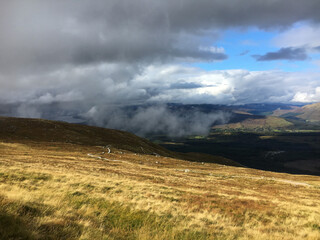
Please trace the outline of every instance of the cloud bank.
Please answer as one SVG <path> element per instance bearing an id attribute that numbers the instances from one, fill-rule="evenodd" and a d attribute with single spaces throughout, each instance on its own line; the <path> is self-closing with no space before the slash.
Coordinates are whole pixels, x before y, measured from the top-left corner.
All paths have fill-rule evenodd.
<path id="1" fill-rule="evenodd" d="M 297 21 L 308 20 L 319 23 L 320 19 L 318 12 L 320 8 L 320 2 L 316 0 L 310 0 L 301 2 L 288 0 L 263 1 L 239 0 L 235 1 L 205 0 L 158 1 L 154 0 L 97 0 L 93 2 L 88 0 L 67 0 L 63 1 L 31 0 L 27 2 L 22 0 L 1 1 L 0 2 L 0 72 L 5 73 L 32 73 L 58 69 L 65 65 L 73 66 L 110 62 L 163 61 L 175 60 L 192 61 L 211 61 L 222 60 L 228 57 L 222 52 L 215 50 L 206 39 L 216 40 L 219 36 L 219 30 L 230 27 L 243 27 L 256 26 L 264 29 L 289 26 Z"/>
<path id="2" fill-rule="evenodd" d="M 230 113 L 219 111 L 218 112 L 206 113 L 202 112 L 197 109 L 182 111 L 175 111 L 166 105 L 155 105 L 151 106 L 147 106 L 135 108 L 112 109 L 104 107 L 92 107 L 88 112 L 83 115 L 91 125 L 98 125 L 133 132 L 139 136 L 164 135 L 174 137 L 179 137 L 189 135 L 207 135 L 212 124 L 220 124 L 228 122 L 231 116 Z"/>
<path id="3" fill-rule="evenodd" d="M 320 4 L 318 0 L 299 1 L 283 0 L 266 1 L 238 0 L 234 1 L 202 0 L 157 1 L 153 0 L 77 0 L 52 1 L 46 0 L 13 0 L 0 2 L 0 95 L 1 113 L 17 116 L 32 117 L 47 117 L 71 121 L 86 119 L 100 125 L 115 126 L 117 121 L 105 119 L 117 119 L 116 114 L 123 117 L 120 122 L 128 117 L 119 110 L 131 105 L 164 104 L 170 102 L 185 103 L 239 104 L 255 102 L 291 102 L 298 92 L 311 94 L 315 88 L 320 86 L 319 73 L 301 73 L 296 74 L 277 71 L 249 71 L 242 69 L 215 71 L 207 71 L 189 66 L 193 63 L 225 61 L 228 57 L 228 51 L 216 44 L 225 29 L 256 27 L 262 29 L 285 29 L 300 21 L 308 21 L 316 25 L 320 22 L 318 11 Z M 305 56 L 301 45 L 281 45 L 297 31 L 303 31 L 314 37 L 318 35 L 310 29 L 298 29 L 284 31 L 277 41 L 281 50 L 261 56 L 261 60 L 286 59 L 303 59 Z M 199 112 L 184 118 L 187 125 L 183 124 L 181 115 L 174 115 L 160 107 L 157 113 L 154 109 L 144 109 L 146 115 L 160 116 L 155 121 L 163 116 L 185 129 L 197 129 L 194 119 L 206 119 Z M 147 134 L 152 127 L 145 126 L 145 130 L 137 129 L 145 116 L 142 110 L 136 113 L 128 123 L 141 134 Z M 164 120 L 159 120 L 160 132 L 166 129 L 173 131 Z M 208 115 L 209 121 L 215 121 L 216 117 Z M 200 124 L 207 126 L 211 124 L 203 120 Z M 96 117 L 95 108 L 103 117 Z M 125 128 L 125 124 L 119 124 L 118 128 Z M 308 47 L 318 48 L 319 43 Z M 304 44 L 307 38 L 303 38 L 300 42 Z"/>

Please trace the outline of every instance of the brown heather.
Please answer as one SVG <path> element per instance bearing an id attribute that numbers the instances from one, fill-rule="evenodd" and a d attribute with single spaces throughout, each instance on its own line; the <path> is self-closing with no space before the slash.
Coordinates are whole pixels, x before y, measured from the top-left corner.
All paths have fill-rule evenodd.
<path id="1" fill-rule="evenodd" d="M 46 121 L 45 128 L 35 127 L 32 122 L 22 120 L 30 130 L 22 133 L 16 119 L 5 119 L 0 120 L 0 239 L 160 239 L 285 239 L 320 239 L 320 178 L 315 176 L 283 174 L 209 163 L 190 162 L 173 158 L 172 154 L 144 141 L 143 150 L 138 150 L 142 140 L 138 138 L 122 136 L 128 147 L 121 147 L 121 142 L 103 142 L 103 138 L 98 135 L 99 140 L 84 141 L 83 137 L 92 128 L 83 126 L 76 126 L 78 135 L 74 136 L 74 130 L 67 132 L 65 128 L 60 131 L 64 138 L 60 141 L 58 130 L 64 123 Z M 47 128 L 46 124 L 53 124 L 56 130 L 53 138 L 49 130 L 46 136 L 40 136 Z M 120 132 L 101 133 L 106 139 L 114 137 L 109 134 Z M 157 152 L 160 156 L 151 155 L 151 150 Z M 106 143 L 112 152 L 107 154 Z M 129 137 L 135 141 L 130 144 Z M 34 120 L 38 125 L 41 120 Z M 10 128 L 11 133 L 6 132 Z M 33 132 L 34 136 L 29 136 Z"/>

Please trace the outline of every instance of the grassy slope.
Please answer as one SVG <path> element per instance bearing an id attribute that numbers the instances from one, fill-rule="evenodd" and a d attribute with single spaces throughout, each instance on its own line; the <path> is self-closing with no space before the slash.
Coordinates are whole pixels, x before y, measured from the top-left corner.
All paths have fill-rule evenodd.
<path id="1" fill-rule="evenodd" d="M 320 103 L 316 103 L 312 104 L 306 105 L 302 107 L 296 107 L 290 110 L 276 110 L 273 114 L 273 116 L 286 117 L 294 117 L 309 121 L 314 122 L 319 122 L 320 120 Z"/>
<path id="2" fill-rule="evenodd" d="M 140 138 L 130 133 L 117 130 L 101 128 L 55 121 L 36 119 L 24 119 L 18 118 L 0 117 L 0 138 L 10 141 L 21 141 L 52 142 L 69 143 L 94 146 L 97 145 L 110 145 L 114 147 L 139 153 L 146 153 L 150 154 L 155 153 L 163 155 L 170 155 L 170 152 L 142 138 Z"/>
<path id="3" fill-rule="evenodd" d="M 267 129 L 269 128 L 274 129 L 278 129 L 287 127 L 292 126 L 292 123 L 291 123 L 286 120 L 282 118 L 271 116 L 267 116 L 267 117 L 258 119 L 248 118 L 242 121 L 235 123 L 226 124 L 222 125 L 214 126 L 215 129 L 246 129 L 251 130 L 260 128 L 261 129 Z"/>
<path id="4" fill-rule="evenodd" d="M 320 121 L 320 103 L 314 103 L 316 104 L 307 105 L 301 108 L 301 112 L 302 114 L 297 116 L 300 118 L 311 121 Z"/>
<path id="5" fill-rule="evenodd" d="M 228 165 L 237 166 L 241 166 L 241 165 L 229 159 L 217 156 L 191 153 L 185 154 L 172 152 L 143 138 L 138 137 L 135 135 L 127 132 L 116 130 L 75 124 L 71 124 L 64 122 L 36 119 L 27 119 L 4 117 L 0 117 L 0 139 L 11 142 L 47 142 L 64 143 L 93 146 L 106 146 L 133 152 L 138 153 L 158 155 L 183 159 L 194 161 L 203 161 L 204 159 L 208 159 L 212 162 Z"/>
<path id="6" fill-rule="evenodd" d="M 164 156 L 156 156 L 119 149 L 112 145 L 110 154 L 104 153 L 103 145 L 64 142 L 32 141 L 28 139 L 20 141 L 11 135 L 9 141 L 1 134 L 0 147 L 0 239 L 320 239 L 320 177 L 283 174 L 206 163 L 188 162 Z"/>

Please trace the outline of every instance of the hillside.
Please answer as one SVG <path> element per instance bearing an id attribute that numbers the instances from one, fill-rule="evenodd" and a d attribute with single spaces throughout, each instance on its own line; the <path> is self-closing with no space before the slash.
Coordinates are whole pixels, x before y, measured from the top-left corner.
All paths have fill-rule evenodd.
<path id="1" fill-rule="evenodd" d="M 320 103 L 316 103 L 312 104 L 306 105 L 302 107 L 296 107 L 290 110 L 284 110 L 276 111 L 272 114 L 275 116 L 284 117 L 294 117 L 305 120 L 311 122 L 320 122 Z"/>
<path id="2" fill-rule="evenodd" d="M 241 120 L 237 122 L 221 125 L 217 125 L 213 127 L 213 129 L 234 130 L 264 130 L 275 129 L 279 129 L 292 126 L 293 124 L 288 121 L 284 119 L 279 117 L 269 116 L 254 118 L 249 115 L 243 120 Z"/>
<path id="3" fill-rule="evenodd" d="M 212 163 L 190 162 L 168 156 L 172 153 L 133 135 L 119 131 L 42 120 L 1 118 L 0 133 L 0 239 L 112 239 L 116 240 L 127 239 L 155 239 L 159 240 L 182 239 L 309 239 L 320 239 L 320 178 L 316 176 L 296 175 L 268 172 L 246 168 L 227 166 Z M 52 130 L 43 133 L 50 125 Z M 152 150 L 159 154 L 151 155 Z M 138 150 L 142 144 L 144 150 Z"/>
<path id="4" fill-rule="evenodd" d="M 296 116 L 299 118 L 301 118 L 305 120 L 312 121 L 310 122 L 316 121 L 320 121 L 320 103 L 314 103 L 316 104 L 312 104 L 304 106 L 294 112 L 296 112 L 300 114 Z"/>
<path id="5" fill-rule="evenodd" d="M 53 121 L 40 119 L 28 119 L 5 117 L 0 117 L 0 140 L 8 142 L 40 142 L 79 145 L 107 147 L 110 149 L 114 149 L 128 151 L 141 154 L 157 155 L 162 156 L 178 158 L 193 161 L 207 161 L 226 165 L 239 166 L 243 166 L 229 159 L 221 157 L 203 154 L 198 154 L 195 158 L 193 153 L 180 153 L 172 152 L 153 143 L 128 132 L 116 130 L 83 125 L 66 123 L 66 122 Z"/>
<path id="6" fill-rule="evenodd" d="M 240 106 L 232 110 L 232 116 L 228 124 L 219 125 L 213 126 L 213 129 L 218 129 L 237 131 L 268 131 L 288 129 L 289 130 L 299 130 L 303 129 L 314 130 L 318 129 L 318 126 L 320 122 L 320 103 L 313 103 L 315 104 L 304 105 L 306 106 L 286 105 L 263 105 L 244 106 Z"/>
<path id="7" fill-rule="evenodd" d="M 148 153 L 150 154 L 155 153 L 163 155 L 171 155 L 168 151 L 142 138 L 136 136 L 130 133 L 117 130 L 96 127 L 76 124 L 71 124 L 64 122 L 54 121 L 39 119 L 26 119 L 6 117 L 0 117 L 0 139 L 8 141 L 20 141 L 48 142 L 65 143 L 87 145 L 94 146 L 99 145 L 103 146 L 110 145 L 115 148 L 142 153 Z"/>

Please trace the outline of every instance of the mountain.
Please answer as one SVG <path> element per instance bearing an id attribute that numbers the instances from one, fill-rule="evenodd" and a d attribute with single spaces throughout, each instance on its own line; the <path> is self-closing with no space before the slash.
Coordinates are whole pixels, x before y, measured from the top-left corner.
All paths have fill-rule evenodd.
<path id="1" fill-rule="evenodd" d="M 191 155 L 196 161 L 191 162 L 179 159 L 179 155 L 126 132 L 80 125 L 36 119 L 2 118 L 0 120 L 0 239 L 35 239 L 39 240 L 86 239 L 133 239 L 199 240 L 212 239 L 320 239 L 320 215 L 319 211 L 320 187 L 320 178 L 316 176 L 284 174 L 198 161 L 205 156 L 197 153 Z"/>
<path id="2" fill-rule="evenodd" d="M 243 131 L 247 130 L 252 131 L 257 131 L 289 129 L 312 129 L 317 125 L 312 125 L 320 122 L 320 103 L 316 103 L 308 105 L 302 106 L 292 105 L 270 104 L 258 104 L 238 106 L 234 106 L 232 110 L 232 116 L 228 124 L 217 125 L 213 126 L 213 129 L 233 130 L 239 130 Z M 311 125 L 309 126 L 309 122 Z"/>
<path id="3" fill-rule="evenodd" d="M 237 130 L 264 130 L 279 129 L 289 127 L 293 125 L 292 123 L 282 118 L 270 116 L 256 117 L 248 115 L 247 115 L 245 119 L 241 121 L 236 122 L 222 125 L 217 125 L 212 128 L 215 129 L 232 129 Z"/>
<path id="4" fill-rule="evenodd" d="M 293 117 L 300 119 L 305 120 L 309 122 L 320 122 L 320 103 L 313 103 L 315 104 L 311 104 L 300 107 L 296 107 L 292 109 L 284 111 L 275 111 L 273 115 L 277 115 L 276 116 L 288 118 Z"/>
<path id="5" fill-rule="evenodd" d="M 296 113 L 298 113 L 297 117 L 305 120 L 313 122 L 318 121 L 320 121 L 320 103 L 313 103 L 315 104 L 306 105 L 300 108 L 295 110 Z"/>

